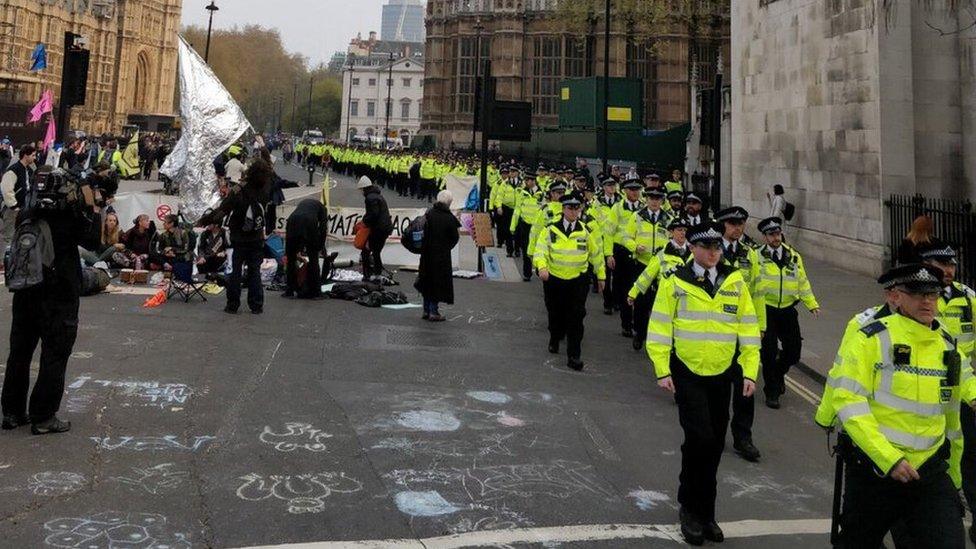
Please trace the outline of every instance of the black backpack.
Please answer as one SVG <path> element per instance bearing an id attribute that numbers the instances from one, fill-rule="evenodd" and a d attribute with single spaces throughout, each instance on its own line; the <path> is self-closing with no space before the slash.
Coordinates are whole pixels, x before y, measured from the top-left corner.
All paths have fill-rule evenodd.
<path id="1" fill-rule="evenodd" d="M 237 221 L 239 225 L 241 233 L 247 235 L 256 235 L 262 232 L 265 227 L 265 206 L 255 199 L 250 199 L 244 196 L 245 206 L 233 213 L 238 217 Z"/>
<path id="2" fill-rule="evenodd" d="M 427 219 L 425 215 L 414 218 L 403 232 L 401 236 L 401 243 L 409 252 L 420 255 L 422 252 L 425 228 Z"/>
<path id="3" fill-rule="evenodd" d="M 28 216 L 18 222 L 5 266 L 5 283 L 10 292 L 15 292 L 36 287 L 44 282 L 44 270 L 52 267 L 54 258 L 53 243 L 50 228 L 47 222 L 34 216 Z"/>
<path id="4" fill-rule="evenodd" d="M 791 221 L 795 214 L 795 207 L 792 203 L 786 202 L 783 213 L 785 221 Z"/>

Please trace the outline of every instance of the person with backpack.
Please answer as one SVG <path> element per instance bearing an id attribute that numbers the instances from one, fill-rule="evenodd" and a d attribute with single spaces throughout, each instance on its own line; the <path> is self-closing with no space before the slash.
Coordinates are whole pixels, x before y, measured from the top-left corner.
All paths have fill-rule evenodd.
<path id="1" fill-rule="evenodd" d="M 441 322 L 446 319 L 439 313 L 439 303 L 454 304 L 452 251 L 459 241 L 460 222 L 450 210 L 454 195 L 445 189 L 438 194 L 434 206 L 425 214 L 426 222 L 424 228 L 418 276 L 414 286 L 423 296 L 424 312 L 422 318 L 432 322 Z"/>
<path id="2" fill-rule="evenodd" d="M 783 234 L 786 235 L 786 222 L 792 221 L 795 214 L 795 209 L 794 205 L 786 201 L 784 187 L 778 183 L 773 186 L 773 194 L 771 197 L 767 191 L 767 200 L 770 206 L 769 218 L 775 217 L 781 219 L 783 223 Z"/>
<path id="3" fill-rule="evenodd" d="M 243 173 L 240 185 L 233 186 L 216 210 L 204 215 L 197 223 L 200 228 L 212 223 L 221 224 L 226 216 L 230 235 L 230 245 L 233 250 L 231 263 L 232 269 L 227 286 L 227 301 L 224 313 L 237 314 L 240 304 L 243 266 L 247 265 L 248 305 L 253 314 L 263 314 L 264 293 L 260 269 L 264 254 L 265 230 L 265 212 L 270 199 L 271 185 L 275 175 L 271 165 L 261 158 L 255 158 Z"/>
<path id="4" fill-rule="evenodd" d="M 36 188 L 31 177 L 18 203 L 17 226 L 6 271 L 6 287 L 13 292 L 12 314 L 9 350 L 0 402 L 3 417 L 2 428 L 8 430 L 29 424 L 34 435 L 68 432 L 72 424 L 57 417 L 65 387 L 65 371 L 76 339 L 79 323 L 79 306 L 82 289 L 82 277 L 79 247 L 90 232 L 97 215 L 93 192 L 86 182 L 81 183 L 80 193 L 70 195 L 74 200 L 65 199 L 66 208 L 41 209 L 34 207 L 37 202 Z M 37 379 L 28 402 L 32 358 L 39 341 L 41 346 Z M 44 166 L 38 171 L 51 172 L 51 166 Z"/>
<path id="5" fill-rule="evenodd" d="M 28 189 L 28 185 L 34 174 L 37 151 L 33 145 L 25 145 L 18 152 L 18 161 L 13 163 L 3 174 L 0 184 L 0 191 L 2 195 L 3 206 L 2 211 L 2 225 L 0 235 L 0 254 L 3 254 L 12 239 L 15 228 L 15 221 L 20 209 L 24 204 L 25 196 Z"/>

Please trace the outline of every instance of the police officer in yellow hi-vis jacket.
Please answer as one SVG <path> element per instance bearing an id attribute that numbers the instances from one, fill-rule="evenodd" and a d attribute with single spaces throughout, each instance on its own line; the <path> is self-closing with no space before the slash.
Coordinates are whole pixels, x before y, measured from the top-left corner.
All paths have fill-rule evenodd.
<path id="1" fill-rule="evenodd" d="M 568 367 L 578 371 L 583 369 L 584 363 L 581 359 L 581 342 L 584 330 L 583 321 L 586 311 L 586 301 L 589 288 L 588 267 L 592 265 L 601 291 L 605 280 L 603 252 L 595 235 L 589 231 L 580 219 L 582 199 L 573 192 L 561 198 L 563 210 L 561 218 L 545 227 L 538 237 L 534 257 L 534 264 L 544 285 L 544 294 L 550 332 L 549 351 L 558 355 L 560 341 L 566 336 L 567 344 Z"/>
<path id="2" fill-rule="evenodd" d="M 691 545 L 701 545 L 705 540 L 724 541 L 724 535 L 715 518 L 716 478 L 728 428 L 733 378 L 731 366 L 738 349 L 738 361 L 743 373 L 743 394 L 748 397 L 754 393 L 759 364 L 760 333 L 752 297 L 740 270 L 722 264 L 722 232 L 712 223 L 702 223 L 687 231 L 694 258 L 660 283 L 648 328 L 646 348 L 655 370 L 659 386 L 675 394 L 680 421 L 684 434 L 678 496 L 682 534 Z"/>
<path id="3" fill-rule="evenodd" d="M 912 536 L 912 547 L 964 548 L 964 536 L 959 498 L 949 472 L 949 437 L 954 427 L 947 416 L 960 406 L 960 400 L 972 404 L 976 397 L 976 382 L 970 366 L 957 351 L 955 341 L 936 320 L 938 300 L 942 290 L 943 271 L 928 265 L 910 264 L 891 270 L 878 280 L 892 290 L 889 299 L 892 313 L 871 322 L 844 339 L 838 354 L 838 362 L 832 370 L 832 407 L 850 441 L 843 452 L 847 469 L 838 546 L 849 548 L 880 547 L 891 526 L 901 523 Z"/>
<path id="4" fill-rule="evenodd" d="M 814 316 L 819 316 L 819 305 L 812 291 L 802 258 L 798 252 L 783 242 L 782 220 L 776 216 L 761 221 L 758 226 L 767 243 L 759 249 L 759 291 L 765 297 L 766 315 L 761 355 L 764 383 L 765 403 L 769 408 L 776 409 L 780 407 L 780 398 L 785 392 L 785 376 L 791 367 L 799 362 L 801 355 L 802 341 L 796 305 L 801 302 Z"/>
<path id="5" fill-rule="evenodd" d="M 535 172 L 524 172 L 523 177 L 523 186 L 516 189 L 515 202 L 515 208 L 509 228 L 514 237 L 516 248 L 522 256 L 522 279 L 527 282 L 531 279 L 532 271 L 532 262 L 531 258 L 533 251 L 530 247 L 530 240 L 531 228 L 536 222 L 542 208 L 542 192 L 537 185 Z"/>

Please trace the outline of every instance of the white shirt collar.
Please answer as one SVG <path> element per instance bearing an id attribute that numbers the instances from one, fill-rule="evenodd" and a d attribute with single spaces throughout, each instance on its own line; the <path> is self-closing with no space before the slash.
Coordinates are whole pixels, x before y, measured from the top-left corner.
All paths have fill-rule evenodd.
<path id="1" fill-rule="evenodd" d="M 690 245 L 687 241 L 685 242 L 683 246 L 676 243 L 675 240 L 671 239 L 670 242 L 672 246 L 678 249 L 688 249 Z"/>
<path id="2" fill-rule="evenodd" d="M 713 285 L 717 277 L 717 268 L 713 267 L 707 270 L 696 262 L 693 261 L 692 264 L 693 271 L 697 277 L 702 277 L 706 276 L 706 272 L 709 280 Z"/>
<path id="3" fill-rule="evenodd" d="M 571 225 L 579 223 L 578 221 L 576 222 L 571 222 L 565 218 L 563 218 L 563 227 L 565 232 L 569 233 L 569 228 Z"/>
<path id="4" fill-rule="evenodd" d="M 782 258 L 783 252 L 783 246 L 781 245 L 777 248 L 770 247 L 771 256 L 776 259 L 778 260 Z"/>

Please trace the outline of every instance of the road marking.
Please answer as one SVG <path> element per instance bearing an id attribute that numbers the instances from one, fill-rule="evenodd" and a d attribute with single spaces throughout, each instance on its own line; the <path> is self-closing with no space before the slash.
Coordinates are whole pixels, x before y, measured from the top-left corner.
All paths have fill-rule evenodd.
<path id="1" fill-rule="evenodd" d="M 390 548 L 429 549 L 453 549 L 480 546 L 495 546 L 525 543 L 572 543 L 640 539 L 659 539 L 684 544 L 678 524 L 655 525 L 633 524 L 604 524 L 470 532 L 427 539 L 400 539 L 318 542 L 262 546 L 251 549 L 382 549 Z M 830 519 L 800 519 L 796 520 L 746 520 L 721 524 L 727 539 L 768 536 L 827 535 L 830 530 Z"/>
<path id="2" fill-rule="evenodd" d="M 820 402 L 820 397 L 805 387 L 800 384 L 789 376 L 785 376 L 785 384 L 802 398 L 815 406 L 818 406 Z"/>

